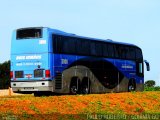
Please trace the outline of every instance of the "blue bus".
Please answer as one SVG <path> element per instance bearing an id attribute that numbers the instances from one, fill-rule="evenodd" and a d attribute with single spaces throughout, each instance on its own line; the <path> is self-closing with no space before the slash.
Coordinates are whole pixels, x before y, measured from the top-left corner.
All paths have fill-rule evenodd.
<path id="1" fill-rule="evenodd" d="M 138 91 L 143 91 L 144 87 L 144 61 L 146 64 L 148 72 L 149 70 L 149 63 L 145 60 L 143 60 L 142 50 L 137 46 L 132 44 L 113 41 L 111 40 L 105 40 L 99 39 L 80 36 L 70 33 L 65 32 L 58 30 L 45 27 L 30 27 L 28 28 L 23 28 L 13 31 L 11 46 L 11 70 L 10 74 L 11 80 L 11 85 L 13 92 L 28 93 L 33 93 L 37 96 L 43 92 L 51 92 L 57 94 L 81 94 L 98 93 L 115 92 Z"/>

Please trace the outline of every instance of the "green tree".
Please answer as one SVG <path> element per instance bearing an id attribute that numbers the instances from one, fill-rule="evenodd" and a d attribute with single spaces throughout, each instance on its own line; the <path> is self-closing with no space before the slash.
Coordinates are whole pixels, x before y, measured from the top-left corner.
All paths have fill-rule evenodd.
<path id="1" fill-rule="evenodd" d="M 0 87 L 1 89 L 8 88 L 10 85 L 10 61 L 7 61 L 1 64 L 0 65 Z"/>
<path id="2" fill-rule="evenodd" d="M 149 80 L 145 82 L 145 86 L 148 87 L 154 87 L 156 83 L 155 82 L 154 80 Z"/>

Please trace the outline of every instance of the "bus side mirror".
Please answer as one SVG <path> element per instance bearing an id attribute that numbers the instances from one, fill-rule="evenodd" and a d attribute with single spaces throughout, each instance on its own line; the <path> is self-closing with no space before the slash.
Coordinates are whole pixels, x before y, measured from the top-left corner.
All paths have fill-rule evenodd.
<path id="1" fill-rule="evenodd" d="M 146 60 L 144 60 L 144 61 L 146 65 L 147 71 L 150 71 L 150 65 L 148 61 Z"/>

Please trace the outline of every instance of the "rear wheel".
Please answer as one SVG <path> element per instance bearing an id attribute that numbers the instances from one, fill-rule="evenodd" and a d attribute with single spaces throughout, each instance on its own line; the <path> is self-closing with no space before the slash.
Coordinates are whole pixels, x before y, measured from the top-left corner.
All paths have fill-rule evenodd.
<path id="1" fill-rule="evenodd" d="M 78 94 L 79 93 L 80 83 L 80 79 L 78 77 L 74 77 L 71 79 L 70 88 L 70 94 Z"/>
<path id="2" fill-rule="evenodd" d="M 81 86 L 81 90 L 82 94 L 89 94 L 90 92 L 90 82 L 89 78 L 85 77 L 86 78 L 83 78 Z"/>

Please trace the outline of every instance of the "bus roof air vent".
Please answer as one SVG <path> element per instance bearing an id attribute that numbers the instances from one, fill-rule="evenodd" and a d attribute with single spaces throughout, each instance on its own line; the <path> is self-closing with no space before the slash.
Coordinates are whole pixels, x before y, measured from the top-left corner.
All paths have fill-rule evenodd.
<path id="1" fill-rule="evenodd" d="M 108 41 L 114 41 L 111 39 L 105 39 Z"/>
<path id="2" fill-rule="evenodd" d="M 68 33 L 72 35 L 77 35 L 73 33 Z"/>

